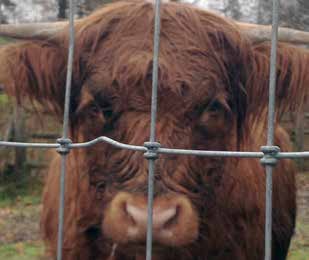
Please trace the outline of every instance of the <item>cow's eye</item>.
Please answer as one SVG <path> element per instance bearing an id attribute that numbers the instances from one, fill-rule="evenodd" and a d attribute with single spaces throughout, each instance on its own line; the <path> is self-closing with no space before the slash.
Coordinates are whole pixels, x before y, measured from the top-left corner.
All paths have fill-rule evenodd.
<path id="1" fill-rule="evenodd" d="M 206 111 L 214 112 L 218 112 L 222 110 L 223 108 L 223 107 L 218 101 L 214 101 L 212 102 L 206 107 Z"/>
<path id="2" fill-rule="evenodd" d="M 220 102 L 219 102 L 215 100 L 206 104 L 200 104 L 195 107 L 194 108 L 191 112 L 186 114 L 186 117 L 190 119 L 191 120 L 198 119 L 201 121 L 203 121 L 203 116 L 204 118 L 205 113 L 210 113 L 210 111 L 213 115 L 214 117 L 215 113 L 225 110 L 223 108 L 223 107 Z"/>
<path id="3" fill-rule="evenodd" d="M 226 126 L 225 122 L 226 120 L 226 114 L 225 110 L 222 105 L 218 102 L 215 102 L 211 104 L 210 103 L 201 114 L 199 118 L 198 125 L 198 129 L 199 129 L 204 133 L 208 135 L 219 135 L 222 131 L 223 133 Z"/>
<path id="4" fill-rule="evenodd" d="M 113 111 L 112 106 L 109 104 L 107 104 L 101 105 L 95 102 L 90 105 L 90 109 L 93 116 L 98 116 L 99 114 L 103 115 L 106 120 L 108 120 L 112 118 L 114 114 Z"/>
<path id="5" fill-rule="evenodd" d="M 101 110 L 103 114 L 106 119 L 111 119 L 113 116 L 114 115 L 113 110 L 111 106 L 103 106 Z"/>
<path id="6" fill-rule="evenodd" d="M 95 103 L 94 103 L 90 105 L 90 110 L 93 115 L 95 115 L 99 113 L 100 113 L 100 107 Z"/>

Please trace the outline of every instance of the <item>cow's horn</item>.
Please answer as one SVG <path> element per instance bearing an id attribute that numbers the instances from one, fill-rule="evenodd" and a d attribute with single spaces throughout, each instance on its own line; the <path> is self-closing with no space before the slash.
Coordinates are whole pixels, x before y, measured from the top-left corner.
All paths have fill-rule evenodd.
<path id="1" fill-rule="evenodd" d="M 259 25 L 255 24 L 243 23 L 238 22 L 237 24 L 240 28 L 242 32 L 246 33 L 253 41 L 258 42 L 267 41 L 271 40 L 271 35 L 272 27 L 269 25 Z M 280 27 L 278 33 L 278 40 L 284 42 L 295 44 L 309 44 L 309 32 L 302 31 L 288 28 Z"/>
<path id="2" fill-rule="evenodd" d="M 23 39 L 41 39 L 52 38 L 56 34 L 64 29 L 68 24 L 68 22 L 55 22 L 51 23 L 40 23 L 18 24 L 0 24 L 0 36 L 4 36 L 12 38 Z M 271 38 L 271 26 L 267 25 L 259 25 L 255 24 L 243 23 L 238 22 L 237 24 L 244 33 L 246 33 L 254 42 L 269 41 Z M 309 32 L 306 32 L 288 28 L 281 27 L 279 30 L 278 40 L 281 41 L 296 44 L 309 44 Z"/>
<path id="3" fill-rule="evenodd" d="M 54 37 L 57 33 L 63 30 L 68 24 L 68 22 L 54 22 L 52 23 L 37 23 L 15 24 L 0 24 L 0 36 L 3 36 L 18 39 L 46 39 Z"/>

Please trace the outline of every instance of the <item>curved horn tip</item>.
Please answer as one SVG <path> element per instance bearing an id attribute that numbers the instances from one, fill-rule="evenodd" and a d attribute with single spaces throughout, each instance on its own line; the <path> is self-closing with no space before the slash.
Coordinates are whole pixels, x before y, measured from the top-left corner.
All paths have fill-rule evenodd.
<path id="1" fill-rule="evenodd" d="M 239 27 L 241 31 L 248 35 L 248 36 L 252 41 L 257 42 L 266 41 L 270 41 L 271 39 L 272 26 L 270 25 L 263 25 L 238 22 L 236 22 L 237 26 Z M 295 44 L 309 44 L 309 32 L 288 28 L 282 27 L 280 27 L 278 33 L 278 40 L 283 42 Z"/>
<path id="2" fill-rule="evenodd" d="M 22 39 L 46 39 L 54 37 L 54 36 L 65 28 L 68 23 L 66 22 L 55 22 L 51 23 L 37 23 L 15 24 L 0 24 L 0 36 L 3 36 L 11 38 Z"/>

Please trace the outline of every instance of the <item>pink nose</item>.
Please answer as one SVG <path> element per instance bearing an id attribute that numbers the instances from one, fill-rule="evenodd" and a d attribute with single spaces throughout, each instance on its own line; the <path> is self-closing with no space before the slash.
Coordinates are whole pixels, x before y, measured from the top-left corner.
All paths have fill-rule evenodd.
<path id="1" fill-rule="evenodd" d="M 163 196 L 155 199 L 153 207 L 153 224 L 152 228 L 154 241 L 162 244 L 171 245 L 185 245 L 195 240 L 198 234 L 198 218 L 196 212 L 193 208 L 191 203 L 184 195 L 170 195 L 168 196 Z M 107 209 L 104 215 L 103 228 L 104 234 L 111 238 L 115 242 L 121 243 L 136 242 L 144 242 L 146 238 L 148 214 L 147 207 L 147 200 L 145 197 L 137 196 L 121 192 L 116 195 Z"/>
<path id="2" fill-rule="evenodd" d="M 171 205 L 166 208 L 160 208 L 160 206 L 154 207 L 153 212 L 153 229 L 157 232 L 165 233 L 168 237 L 167 232 L 169 224 L 171 225 L 177 221 L 177 207 L 179 207 L 175 205 Z M 137 206 L 128 202 L 126 205 L 126 210 L 129 217 L 133 219 L 133 225 L 128 228 L 128 235 L 133 238 L 139 233 L 143 233 L 147 228 L 148 212 L 146 206 L 144 207 Z"/>

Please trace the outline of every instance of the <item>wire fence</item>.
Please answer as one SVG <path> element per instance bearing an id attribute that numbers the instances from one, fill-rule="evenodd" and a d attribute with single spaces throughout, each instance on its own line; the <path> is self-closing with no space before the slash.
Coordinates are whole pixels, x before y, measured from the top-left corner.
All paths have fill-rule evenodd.
<path id="1" fill-rule="evenodd" d="M 69 46 L 67 74 L 63 128 L 62 138 L 58 139 L 56 143 L 30 143 L 10 142 L 0 141 L 0 147 L 37 148 L 45 148 L 56 149 L 61 156 L 60 196 L 59 207 L 59 215 L 57 259 L 62 260 L 63 235 L 64 231 L 65 186 L 66 164 L 67 156 L 71 149 L 84 148 L 89 147 L 101 142 L 106 143 L 118 148 L 123 149 L 137 151 L 144 153 L 144 157 L 149 161 L 148 188 L 148 210 L 147 233 L 146 259 L 151 260 L 152 256 L 152 218 L 154 190 L 153 192 L 154 182 L 155 162 L 159 154 L 180 155 L 189 155 L 209 157 L 259 158 L 266 169 L 266 203 L 265 236 L 265 260 L 271 260 L 272 228 L 272 172 L 278 160 L 283 159 L 309 158 L 309 152 L 280 152 L 280 148 L 274 145 L 274 129 L 275 107 L 277 44 L 278 40 L 279 8 L 279 0 L 273 0 L 273 15 L 272 32 L 270 77 L 269 94 L 269 107 L 268 124 L 267 145 L 261 147 L 261 152 L 218 151 L 193 150 L 189 150 L 166 148 L 161 148 L 160 143 L 156 142 L 156 125 L 157 103 L 158 81 L 158 69 L 160 38 L 160 10 L 161 0 L 155 0 L 154 51 L 153 58 L 151 116 L 150 137 L 149 142 L 144 143 L 144 146 L 138 146 L 125 144 L 104 136 L 99 137 L 91 141 L 83 143 L 74 143 L 68 138 L 69 114 L 73 65 L 74 43 L 74 24 L 75 4 L 74 0 L 70 0 L 69 5 L 69 33 L 70 37 Z"/>

